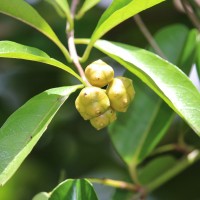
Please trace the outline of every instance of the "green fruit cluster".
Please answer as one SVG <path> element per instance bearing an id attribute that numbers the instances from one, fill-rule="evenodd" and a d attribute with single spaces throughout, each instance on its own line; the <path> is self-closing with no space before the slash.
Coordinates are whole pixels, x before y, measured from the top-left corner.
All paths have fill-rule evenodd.
<path id="1" fill-rule="evenodd" d="M 127 109 L 130 103 L 133 99 L 135 94 L 134 88 L 132 82 L 132 80 L 125 77 L 114 77 L 114 72 L 113 68 L 106 63 L 101 60 L 97 60 L 86 67 L 85 72 L 86 77 L 91 85 L 82 89 L 75 102 L 76 109 L 77 109 L 82 117 L 86 120 L 90 120 L 92 126 L 99 130 L 107 126 L 111 123 L 116 120 L 116 112 L 126 112 Z M 107 86 L 106 90 L 101 88 Z"/>

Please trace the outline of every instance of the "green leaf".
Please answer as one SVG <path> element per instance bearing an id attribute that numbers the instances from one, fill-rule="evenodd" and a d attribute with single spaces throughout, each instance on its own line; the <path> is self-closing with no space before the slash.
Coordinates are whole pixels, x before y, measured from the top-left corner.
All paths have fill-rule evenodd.
<path id="1" fill-rule="evenodd" d="M 79 179 L 75 180 L 69 179 L 60 184 L 53 190 L 49 200 L 98 200 L 95 192 L 90 182 L 84 179 Z"/>
<path id="2" fill-rule="evenodd" d="M 72 93 L 78 89 L 82 87 L 82 85 L 75 85 L 77 86 L 64 87 L 56 88 L 48 90 L 34 97 L 26 103 L 9 117 L 5 123 L 0 130 L 0 185 L 4 185 L 8 181 L 31 151 L 42 135 L 58 110 L 68 97 Z"/>
<path id="3" fill-rule="evenodd" d="M 51 65 L 66 71 L 67 72 L 74 76 L 79 80 L 82 82 L 82 80 L 80 76 L 69 67 L 58 61 L 54 59 L 49 57 L 46 53 L 36 48 L 31 47 L 23 45 L 10 41 L 0 41 L 0 57 L 5 58 L 14 58 L 26 60 L 34 61 L 43 63 Z"/>
<path id="4" fill-rule="evenodd" d="M 57 3 L 56 1 L 48 0 L 44 0 L 51 5 L 52 7 L 53 5 L 53 7 L 56 11 L 60 17 L 65 18 L 66 18 L 66 16 L 62 8 L 60 8 L 60 7 Z"/>
<path id="5" fill-rule="evenodd" d="M 131 17 L 137 14 L 142 11 L 147 9 L 159 3 L 165 1 L 163 0 L 125 0 L 121 1 L 117 0 L 113 0 L 112 4 L 110 6 L 104 13 L 101 17 L 93 33 L 89 44 L 83 56 L 83 60 L 87 59 L 89 55 L 91 49 L 95 42 L 110 30 L 122 22 Z"/>
<path id="6" fill-rule="evenodd" d="M 189 29 L 185 26 L 181 24 L 174 24 L 163 28 L 157 32 L 154 36 L 154 38 L 156 42 L 162 51 L 165 56 L 166 56 L 168 60 L 174 64 L 178 65 L 180 57 L 184 48 L 185 43 L 189 32 Z M 156 52 L 151 48 L 149 49 L 154 52 Z"/>
<path id="7" fill-rule="evenodd" d="M 166 132 L 172 120 L 173 113 L 169 107 L 151 90 L 143 83 L 137 78 L 129 75 L 128 77 L 132 79 L 133 83 L 136 93 L 134 100 L 129 107 L 128 111 L 125 113 L 119 113 L 115 122 L 110 125 L 109 129 L 109 133 L 113 143 L 118 152 L 122 157 L 125 162 L 129 165 L 130 169 L 135 165 L 139 164 L 142 161 L 150 154 L 155 147 L 160 141 Z"/>
<path id="8" fill-rule="evenodd" d="M 66 0 L 55 0 L 55 1 L 60 8 L 62 9 L 65 14 L 67 18 L 71 15 L 70 13 L 70 9 L 68 3 L 68 1 Z M 71 17 L 70 18 L 71 20 Z"/>
<path id="9" fill-rule="evenodd" d="M 89 10 L 101 1 L 102 0 L 91 0 L 93 1 L 89 0 L 85 0 L 81 8 L 76 16 L 77 19 L 79 19 Z"/>
<path id="10" fill-rule="evenodd" d="M 193 64 L 194 64 L 195 60 L 197 44 L 198 36 L 199 35 L 198 30 L 194 29 L 189 32 L 183 48 L 182 47 L 182 51 L 178 64 L 186 74 L 189 74 L 190 71 Z"/>
<path id="11" fill-rule="evenodd" d="M 156 158 L 151 161 L 146 165 L 139 170 L 139 180 L 143 186 L 144 185 L 149 184 L 158 177 L 162 175 L 164 173 L 174 165 L 175 165 L 177 161 L 174 157 L 170 156 L 166 155 L 168 156 L 163 156 Z"/>
<path id="12" fill-rule="evenodd" d="M 200 42 L 198 42 L 196 52 L 196 65 L 199 78 L 200 78 Z"/>
<path id="13" fill-rule="evenodd" d="M 67 19 L 69 23 L 71 28 L 73 28 L 73 21 L 72 19 L 70 10 L 69 5 L 67 0 L 53 0 L 55 1 L 49 0 L 45 0 L 49 3 L 54 6 L 54 7 L 61 16 L 67 18 Z"/>
<path id="14" fill-rule="evenodd" d="M 45 192 L 40 192 L 42 193 L 38 193 L 38 194 L 34 196 L 32 200 L 48 200 L 50 195 L 49 194 Z"/>
<path id="15" fill-rule="evenodd" d="M 71 59 L 68 52 L 64 46 L 60 41 L 54 32 L 48 24 L 39 14 L 36 10 L 25 1 L 19 0 L 8 0 L 10 1 L 4 0 L 0 0 L 0 12 L 15 18 L 31 26 L 36 29 L 42 33 L 54 42 L 61 50 L 65 56 L 67 60 L 71 60 Z"/>
<path id="16" fill-rule="evenodd" d="M 112 140 L 117 150 L 125 161 L 131 167 L 133 163 L 137 164 L 144 160 L 152 151 L 160 141 L 166 132 L 171 123 L 174 115 L 171 109 L 158 98 L 158 96 L 149 89 L 137 79 L 129 75 L 129 78 L 133 79 L 134 86 L 137 94 L 127 113 L 126 114 L 120 113 L 118 114 L 118 118 L 110 127 L 109 132 Z M 183 47 L 189 31 L 186 26 L 180 25 L 172 25 L 164 28 L 155 35 L 155 39 L 157 43 L 161 49 L 168 58 L 175 63 L 177 63 L 181 54 Z M 173 45 L 176 41 L 176 46 Z M 146 112 L 141 112 L 142 109 Z M 121 145 L 121 143 L 125 144 L 127 145 Z"/>
<path id="17" fill-rule="evenodd" d="M 196 87 L 192 83 L 189 79 L 182 71 L 172 64 L 164 60 L 158 56 L 152 53 L 145 50 L 128 45 L 100 40 L 95 43 L 95 47 L 112 58 L 120 63 L 132 73 L 136 75 L 161 97 L 173 110 L 183 118 L 198 135 L 200 135 L 200 94 Z"/>
<path id="18" fill-rule="evenodd" d="M 187 168 L 192 165 L 200 159 L 200 154 L 199 150 L 193 150 L 193 151 L 179 159 L 176 159 L 170 156 L 163 156 L 159 158 L 156 158 L 149 163 L 140 170 L 139 175 L 139 181 L 140 179 L 142 185 L 145 185 L 145 187 L 149 192 L 154 190 L 158 188 L 163 184 L 165 183 L 178 174 Z"/>
<path id="19" fill-rule="evenodd" d="M 129 200 L 133 199 L 133 192 L 132 192 L 125 190 L 120 189 L 116 189 L 116 190 L 112 198 L 112 200 Z"/>

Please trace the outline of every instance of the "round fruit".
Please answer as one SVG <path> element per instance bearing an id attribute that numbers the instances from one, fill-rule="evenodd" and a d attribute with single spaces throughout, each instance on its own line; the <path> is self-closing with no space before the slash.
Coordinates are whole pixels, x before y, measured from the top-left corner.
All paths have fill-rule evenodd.
<path id="1" fill-rule="evenodd" d="M 106 63 L 101 60 L 97 60 L 86 67 L 85 72 L 86 77 L 90 83 L 92 85 L 98 87 L 102 87 L 106 86 L 109 82 L 111 82 L 114 76 L 114 72 L 113 68 Z"/>
<path id="2" fill-rule="evenodd" d="M 133 99 L 135 94 L 134 88 L 132 82 L 132 80 L 124 77 L 115 77 L 109 85 L 107 89 L 107 94 L 109 98 L 111 106 L 113 109 L 119 112 L 126 112 L 127 109 L 130 103 Z"/>
<path id="3" fill-rule="evenodd" d="M 98 130 L 99 130 L 106 127 L 107 126 L 111 123 L 116 120 L 116 112 L 111 108 L 109 108 L 106 112 L 99 116 L 94 118 L 90 119 L 90 121 L 93 127 L 94 127 Z"/>
<path id="4" fill-rule="evenodd" d="M 105 112 L 110 106 L 110 102 L 106 93 L 103 89 L 97 87 L 93 87 L 93 86 L 91 87 L 86 87 L 83 89 L 81 91 L 75 102 L 75 104 L 76 108 L 84 119 L 87 120 L 98 116 Z"/>

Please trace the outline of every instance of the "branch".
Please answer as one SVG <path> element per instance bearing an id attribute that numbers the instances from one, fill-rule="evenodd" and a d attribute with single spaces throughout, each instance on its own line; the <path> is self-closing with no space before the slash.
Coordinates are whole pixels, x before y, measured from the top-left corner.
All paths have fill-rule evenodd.
<path id="1" fill-rule="evenodd" d="M 66 29 L 68 40 L 68 44 L 70 55 L 74 64 L 78 71 L 85 84 L 85 85 L 89 86 L 91 85 L 88 81 L 86 77 L 83 69 L 79 61 L 79 56 L 78 56 L 74 40 L 74 29 L 72 29 L 69 27 L 70 25 L 71 24 L 67 23 Z M 71 16 L 73 20 L 74 20 L 76 9 L 79 2 L 79 0 L 72 0 L 71 9 Z"/>
<path id="2" fill-rule="evenodd" d="M 186 0 L 181 0 L 182 5 L 187 15 L 195 27 L 200 31 L 200 22 L 196 15 L 195 14 L 192 7 L 188 1 Z"/>
<path id="3" fill-rule="evenodd" d="M 139 15 L 135 15 L 133 18 L 141 31 L 146 39 L 147 39 L 148 42 L 158 55 L 165 59 L 167 59 L 165 55 L 164 55 L 162 51 L 154 39 L 152 35 L 144 23 Z"/>
<path id="4" fill-rule="evenodd" d="M 103 179 L 93 178 L 89 178 L 88 180 L 93 183 L 97 183 L 113 187 L 117 188 L 122 189 L 128 190 L 134 192 L 138 192 L 140 190 L 140 186 L 132 184 L 127 182 L 115 180 L 109 179 Z"/>
<path id="5" fill-rule="evenodd" d="M 200 159 L 200 151 L 196 149 L 194 150 L 185 156 L 177 162 L 176 163 L 173 167 L 170 168 L 161 175 L 154 180 L 153 180 L 147 185 L 146 186 L 147 191 L 150 192 L 156 189 L 179 173 L 196 162 Z"/>

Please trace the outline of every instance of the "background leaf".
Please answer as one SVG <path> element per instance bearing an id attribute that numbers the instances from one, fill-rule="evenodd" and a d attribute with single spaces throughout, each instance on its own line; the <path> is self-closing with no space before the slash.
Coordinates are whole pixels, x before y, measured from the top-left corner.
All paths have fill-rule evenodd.
<path id="1" fill-rule="evenodd" d="M 125 0 L 121 1 L 117 0 L 113 0 L 112 4 L 111 4 L 101 17 L 93 33 L 89 44 L 87 48 L 83 57 L 87 57 L 90 50 L 95 42 L 111 29 L 127 19 L 135 15 L 140 12 L 149 8 L 159 3 L 165 1 L 163 0 Z"/>
<path id="2" fill-rule="evenodd" d="M 162 51 L 165 56 L 166 56 L 168 60 L 174 64 L 178 65 L 182 53 L 184 49 L 185 44 L 189 33 L 189 29 L 184 25 L 180 24 L 172 24 L 174 25 L 170 25 L 159 30 L 154 36 L 154 38 L 159 47 Z M 150 51 L 155 52 L 152 48 L 149 48 Z"/>
<path id="3" fill-rule="evenodd" d="M 115 147 L 127 164 L 131 167 L 134 163 L 137 164 L 144 160 L 152 151 L 160 141 L 167 132 L 168 128 L 173 120 L 174 113 L 159 97 L 136 77 L 127 73 L 125 76 L 127 76 L 133 80 L 134 86 L 136 91 L 136 95 L 134 101 L 130 106 L 126 114 L 118 113 L 118 119 L 109 127 L 109 131 L 113 144 L 114 142 Z M 169 60 L 175 63 L 178 63 L 182 53 L 184 47 L 186 42 L 188 44 L 187 37 L 189 32 L 188 28 L 182 25 L 172 25 L 164 28 L 155 34 L 155 39 L 162 51 Z M 187 59 L 183 59 L 181 67 L 185 73 L 189 73 L 190 66 L 186 67 L 188 63 Z M 176 41 L 176 46 L 173 45 Z M 127 145 L 121 145 L 121 143 L 125 144 Z M 150 50 L 154 50 L 151 47 Z"/>
<path id="4" fill-rule="evenodd" d="M 198 31 L 195 29 L 189 30 L 185 25 L 181 24 L 174 24 L 163 28 L 154 35 L 154 38 L 162 51 L 169 61 L 178 66 L 183 71 L 188 75 L 194 62 L 195 62 L 196 50 L 198 35 Z M 154 52 L 153 48 L 149 48 L 150 51 Z"/>
<path id="5" fill-rule="evenodd" d="M 199 41 L 197 45 L 196 56 L 196 62 L 197 70 L 199 78 L 200 78 L 200 57 L 197 55 L 200 55 L 200 43 Z"/>
<path id="6" fill-rule="evenodd" d="M 57 67 L 66 71 L 77 78 L 78 79 L 82 82 L 82 80 L 80 76 L 76 73 L 69 67 L 58 61 L 54 59 L 49 57 L 46 53 L 36 48 L 31 47 L 23 45 L 10 41 L 0 41 L 0 57 L 5 58 L 14 58 L 26 60 L 34 61 L 43 63 L 51 65 Z"/>
<path id="7" fill-rule="evenodd" d="M 93 188 L 90 182 L 84 179 L 79 179 L 75 180 L 69 179 L 60 184 L 53 190 L 49 200 L 83 200 L 97 200 L 97 197 Z"/>
<path id="8" fill-rule="evenodd" d="M 130 168 L 134 165 L 136 165 L 145 159 L 152 151 L 162 138 L 166 132 L 172 120 L 173 112 L 158 96 L 136 77 L 132 75 L 127 76 L 132 79 L 136 93 L 134 100 L 126 113 L 119 113 L 117 119 L 109 128 L 109 133 L 113 143 L 118 152 L 122 157 L 124 161 L 128 164 Z"/>
<path id="9" fill-rule="evenodd" d="M 183 48 L 182 53 L 179 59 L 178 65 L 181 66 L 182 70 L 187 74 L 189 74 L 190 71 L 192 66 L 195 62 L 195 60 L 197 48 L 198 35 L 199 35 L 198 31 L 196 29 L 192 29 L 188 34 L 188 35 Z"/>
<path id="10" fill-rule="evenodd" d="M 193 150 L 193 151 L 179 159 L 176 159 L 170 156 L 163 156 L 159 158 L 156 158 L 148 163 L 148 164 L 141 169 L 139 176 L 141 183 L 145 185 L 148 191 L 152 191 L 156 189 L 161 186 L 160 183 L 164 184 L 164 183 L 168 181 L 176 175 L 180 173 L 187 168 L 196 162 L 200 159 L 200 155 L 199 150 Z"/>
<path id="11" fill-rule="evenodd" d="M 79 19 L 89 10 L 101 1 L 102 0 L 92 0 L 94 1 L 89 0 L 85 0 L 81 8 L 76 16 L 77 19 Z"/>
<path id="12" fill-rule="evenodd" d="M 185 120 L 198 135 L 200 135 L 200 93 L 184 73 L 177 68 L 177 67 L 154 54 L 145 50 L 130 46 L 118 43 L 110 42 L 101 40 L 95 43 L 95 47 L 117 61 L 129 70 L 129 71 L 137 76 L 159 95 L 167 104 Z"/>
<path id="13" fill-rule="evenodd" d="M 36 29 L 42 33 L 54 42 L 61 50 L 67 59 L 68 60 L 70 60 L 70 57 L 67 50 L 66 49 L 60 41 L 54 32 L 48 24 L 39 14 L 36 10 L 25 1 L 19 0 L 8 0 L 10 1 L 4 0 L 0 0 L 0 12 L 15 18 L 31 26 Z"/>
<path id="14" fill-rule="evenodd" d="M 177 161 L 174 157 L 167 155 L 166 155 L 154 159 L 148 163 L 139 170 L 139 177 L 138 177 L 140 181 L 143 185 L 150 184 L 153 180 L 157 179 L 157 177 L 161 176 L 164 172 L 173 167 L 177 162 Z"/>
<path id="15" fill-rule="evenodd" d="M 0 130 L 0 161 L 0 186 L 4 185 L 8 180 L 15 172 L 30 152 L 42 135 L 58 110 L 68 97 L 72 93 L 76 91 L 77 89 L 82 87 L 82 85 L 75 85 L 77 86 L 55 88 L 46 91 L 34 97 L 26 103 L 14 113 L 10 116 Z"/>

